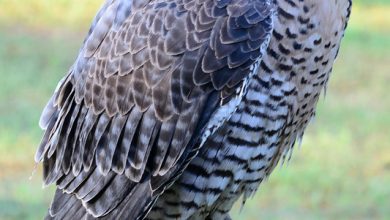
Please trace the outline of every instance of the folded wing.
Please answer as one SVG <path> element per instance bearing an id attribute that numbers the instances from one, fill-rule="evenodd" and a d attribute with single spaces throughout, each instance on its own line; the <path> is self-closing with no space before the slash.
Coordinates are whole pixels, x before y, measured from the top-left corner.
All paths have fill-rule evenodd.
<path id="1" fill-rule="evenodd" d="M 135 208 L 135 204 L 127 203 L 134 207 L 134 218 L 146 211 L 153 201 L 179 174 L 186 164 L 196 153 L 195 145 L 210 119 L 223 102 L 233 97 L 253 70 L 253 65 L 261 59 L 262 51 L 267 45 L 272 26 L 272 4 L 268 1 L 229 0 L 225 1 L 183 0 L 153 1 L 137 0 L 110 0 L 105 3 L 95 19 L 78 57 L 69 74 L 64 78 L 43 112 L 40 124 L 46 131 L 36 155 L 36 161 L 43 161 L 45 184 L 55 183 L 66 193 L 57 192 L 50 213 L 53 217 L 62 215 L 58 205 L 68 201 L 81 202 L 91 216 L 106 216 L 118 207 L 129 208 L 122 203 L 143 198 L 142 207 Z"/>

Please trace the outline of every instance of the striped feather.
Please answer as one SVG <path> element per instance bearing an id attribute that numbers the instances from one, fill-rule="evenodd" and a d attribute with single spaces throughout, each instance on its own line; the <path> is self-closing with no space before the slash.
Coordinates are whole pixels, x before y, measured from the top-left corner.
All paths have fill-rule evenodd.
<path id="1" fill-rule="evenodd" d="M 77 123 L 72 140 L 69 144 L 70 146 L 71 152 L 72 152 L 68 159 L 69 159 L 69 168 L 72 164 L 72 173 L 74 169 L 75 171 L 75 164 L 77 163 L 76 161 L 80 152 L 83 147 L 83 146 L 78 145 L 78 141 L 80 138 L 80 133 L 82 129 L 88 110 L 89 109 L 85 108 L 81 107 L 81 108 L 77 121 L 76 120 Z M 68 169 L 67 167 L 66 171 Z"/>
<path id="2" fill-rule="evenodd" d="M 64 186 L 65 184 L 67 185 L 63 188 L 65 189 L 64 192 L 69 193 L 73 193 L 79 189 L 84 183 L 92 174 L 94 170 L 92 169 L 87 172 L 83 172 L 76 176 L 70 181 L 68 183 L 64 182 Z M 61 184 L 56 183 L 59 185 Z M 71 176 L 73 175 L 68 175 Z M 77 194 L 76 195 L 77 197 Z"/>
<path id="3" fill-rule="evenodd" d="M 74 153 L 72 159 L 74 159 L 74 161 L 72 161 L 73 167 L 72 168 L 73 175 L 77 176 L 80 172 L 82 170 L 83 164 L 83 156 L 85 151 L 87 147 L 87 140 L 90 135 L 90 132 L 94 132 L 93 128 L 95 123 L 98 118 L 98 116 L 94 114 L 92 110 L 88 109 L 87 115 L 85 117 L 84 122 L 81 129 L 80 134 L 76 142 L 76 147 L 78 151 Z"/>
<path id="4" fill-rule="evenodd" d="M 97 195 L 99 199 L 88 200 L 88 196 L 83 199 L 85 205 L 92 215 L 96 217 L 105 215 L 109 212 L 116 208 L 119 203 L 121 203 L 125 196 L 131 192 L 135 184 L 128 179 L 124 176 L 115 175 L 112 180 L 110 179 L 109 185 L 103 189 L 99 190 L 99 195 Z"/>
<path id="5" fill-rule="evenodd" d="M 104 114 L 101 114 L 97 122 L 95 125 L 94 133 L 90 133 L 87 139 L 88 144 L 85 145 L 85 147 L 83 159 L 84 170 L 89 170 L 93 162 L 95 152 L 98 145 L 102 137 L 107 138 L 106 136 L 108 135 L 106 131 L 107 128 L 110 122 L 110 121 L 107 115 L 103 113 Z"/>
<path id="6" fill-rule="evenodd" d="M 35 160 L 35 162 L 42 162 L 43 158 L 50 146 L 50 136 L 52 135 L 52 131 L 54 127 L 57 122 L 58 118 L 58 112 L 59 111 L 55 112 L 52 118 L 52 119 L 47 126 L 43 137 L 36 153 L 34 158 Z"/>
<path id="7" fill-rule="evenodd" d="M 57 180 L 56 185 L 57 183 L 57 188 L 62 190 L 70 184 L 76 177 L 75 175 L 69 174 L 65 176 L 63 176 L 59 179 Z"/>
<path id="8" fill-rule="evenodd" d="M 118 114 L 113 118 L 109 128 L 108 131 L 108 138 L 103 138 L 101 139 L 102 143 L 97 146 L 95 157 L 96 155 L 96 162 L 99 169 L 103 175 L 107 175 L 111 168 L 112 163 L 114 154 L 117 146 L 124 126 L 127 120 L 127 117 Z"/>
<path id="9" fill-rule="evenodd" d="M 122 138 L 118 144 L 118 145 L 115 150 L 113 157 L 112 164 L 112 168 L 115 172 L 119 174 L 123 174 L 124 170 L 125 170 L 129 152 L 133 139 L 139 125 L 142 115 L 139 111 L 138 108 L 134 108 L 129 114 L 127 121 L 124 128 L 122 132 L 123 132 Z"/>
<path id="10" fill-rule="evenodd" d="M 55 167 L 55 155 L 51 158 L 45 158 L 43 161 L 43 178 L 44 186 L 47 186 L 55 182 L 60 178 L 61 178 L 62 172 L 63 171 L 56 170 Z"/>
<path id="11" fill-rule="evenodd" d="M 170 119 L 164 122 L 161 126 L 158 137 L 156 146 L 151 154 L 155 155 L 153 157 L 152 175 L 157 175 L 160 171 L 161 167 L 163 163 L 167 153 L 174 134 L 177 120 L 178 120 L 176 115 Z"/>
<path id="12" fill-rule="evenodd" d="M 101 172 L 97 170 L 99 169 L 93 168 L 87 172 L 91 174 L 85 180 L 79 182 L 80 185 L 82 184 L 82 186 L 79 186 L 77 188 L 76 187 L 74 192 L 78 199 L 84 199 L 92 190 L 96 188 L 97 185 L 104 181 L 104 179 L 110 177 L 108 176 L 104 176 L 99 173 Z"/>
<path id="13" fill-rule="evenodd" d="M 61 167 L 64 173 L 69 173 L 69 172 L 71 168 L 71 159 L 73 155 L 74 147 L 73 143 L 75 142 L 77 137 L 75 137 L 77 133 L 77 125 L 78 120 L 80 121 L 84 120 L 81 118 L 80 120 L 79 116 L 81 112 L 80 109 L 80 105 L 76 105 L 69 123 L 68 126 L 68 130 L 66 136 L 67 136 L 66 141 L 64 145 L 64 153 L 61 159 Z M 59 161 L 59 158 L 57 158 L 57 161 Z"/>
<path id="14" fill-rule="evenodd" d="M 154 118 L 154 110 L 152 109 L 148 109 L 143 116 L 142 120 L 140 123 L 139 133 L 138 138 L 136 141 L 136 149 L 134 149 L 134 154 L 129 155 L 132 167 L 136 169 L 141 169 L 143 162 L 145 158 L 149 158 L 147 152 L 150 152 L 150 145 L 151 139 L 155 139 L 152 135 L 156 125 L 159 130 L 159 126 L 155 123 L 157 123 L 155 119 Z"/>
<path id="15" fill-rule="evenodd" d="M 52 132 L 52 136 L 50 138 L 50 147 L 48 151 L 48 156 L 49 158 L 53 155 L 56 150 L 57 146 L 59 142 L 62 138 L 60 135 L 62 133 L 65 128 L 63 127 L 64 123 L 65 122 L 70 110 L 71 110 L 73 102 L 73 98 L 71 94 L 70 95 L 69 97 L 68 97 L 63 105 L 64 105 L 60 111 L 59 116 L 60 114 L 59 118 L 56 123 L 55 127 L 53 129 L 55 130 Z"/>

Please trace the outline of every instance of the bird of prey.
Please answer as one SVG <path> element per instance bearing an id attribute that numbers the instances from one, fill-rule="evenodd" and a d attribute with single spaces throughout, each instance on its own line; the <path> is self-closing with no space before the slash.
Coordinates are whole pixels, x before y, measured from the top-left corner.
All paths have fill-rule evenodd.
<path id="1" fill-rule="evenodd" d="M 279 162 L 289 158 L 295 142 L 301 138 L 308 123 L 314 115 L 317 102 L 328 81 L 351 10 L 351 0 L 106 0 L 94 20 L 77 58 L 69 72 L 60 82 L 42 114 L 39 125 L 46 131 L 34 159 L 43 163 L 44 185 L 55 184 L 57 189 L 46 219 L 229 219 L 229 209 L 241 197 L 245 200 L 256 192 L 261 182 L 267 178 Z"/>

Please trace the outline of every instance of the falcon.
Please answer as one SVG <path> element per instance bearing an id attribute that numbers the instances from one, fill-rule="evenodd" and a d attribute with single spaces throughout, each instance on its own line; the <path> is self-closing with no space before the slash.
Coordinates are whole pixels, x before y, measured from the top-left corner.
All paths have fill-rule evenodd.
<path id="1" fill-rule="evenodd" d="M 230 219 L 229 210 L 241 196 L 244 202 L 254 193 L 279 162 L 289 159 L 296 141 L 301 139 L 308 122 L 315 116 L 315 110 L 321 91 L 325 89 L 347 24 L 351 9 L 351 0 L 106 0 L 94 20 L 77 58 L 69 72 L 60 82 L 42 114 L 39 125 L 46 131 L 35 157 L 36 162 L 43 162 L 44 185 L 55 184 L 57 189 L 45 219 L 195 219 Z"/>

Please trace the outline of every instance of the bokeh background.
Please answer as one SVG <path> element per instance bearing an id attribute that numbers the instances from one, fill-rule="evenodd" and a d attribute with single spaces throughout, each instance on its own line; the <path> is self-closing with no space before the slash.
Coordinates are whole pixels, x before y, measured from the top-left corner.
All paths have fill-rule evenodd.
<path id="1" fill-rule="evenodd" d="M 320 100 L 316 122 L 310 125 L 300 149 L 296 150 L 290 163 L 275 170 L 268 181 L 263 184 L 254 198 L 249 200 L 241 213 L 239 203 L 232 212 L 234 219 L 254 220 L 261 219 L 390 219 L 390 33 L 390 0 L 354 0 L 353 13 L 329 86 L 326 98 Z M 58 81 L 67 71 L 74 60 L 90 22 L 103 0 L 0 0 L 0 219 L 42 219 L 53 194 L 53 188 L 42 189 L 41 178 L 41 168 L 32 176 L 34 168 L 33 155 L 42 134 L 38 126 L 38 121 L 41 110 L 51 95 Z"/>

